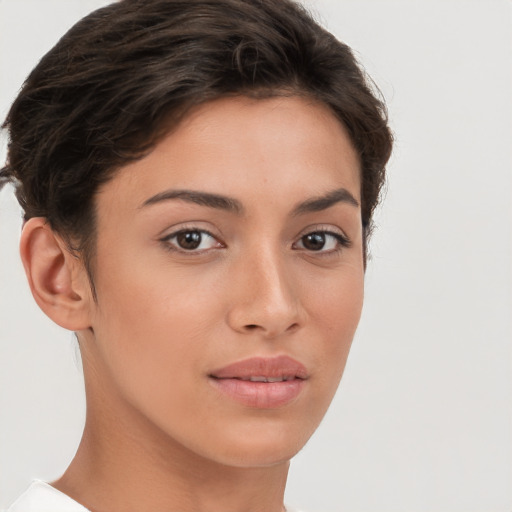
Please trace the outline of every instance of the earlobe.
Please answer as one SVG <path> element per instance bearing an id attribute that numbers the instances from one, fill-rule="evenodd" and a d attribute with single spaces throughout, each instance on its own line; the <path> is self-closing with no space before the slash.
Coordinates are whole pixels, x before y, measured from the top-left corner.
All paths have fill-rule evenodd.
<path id="1" fill-rule="evenodd" d="M 37 217 L 28 220 L 23 228 L 20 244 L 20 252 L 31 291 L 38 305 L 49 318 L 59 325 L 67 329 L 75 331 L 90 327 L 89 313 L 90 299 L 90 289 L 87 277 L 81 261 L 70 252 L 62 238 L 52 230 L 45 218 Z"/>

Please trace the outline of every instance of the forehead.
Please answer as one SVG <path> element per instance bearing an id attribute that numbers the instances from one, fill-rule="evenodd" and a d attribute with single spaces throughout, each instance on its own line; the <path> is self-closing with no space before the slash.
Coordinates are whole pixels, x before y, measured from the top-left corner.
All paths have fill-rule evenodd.
<path id="1" fill-rule="evenodd" d="M 113 179 L 102 187 L 98 195 L 99 201 L 107 196 L 105 208 L 114 208 L 122 197 L 123 205 L 129 208 L 142 204 L 144 200 L 169 188 L 191 189 L 242 197 L 242 201 L 257 197 L 261 200 L 283 200 L 320 194 L 333 188 L 342 187 L 349 189 L 356 199 L 360 197 L 360 170 L 359 157 L 354 149 L 343 125 L 327 106 L 310 99 L 299 97 L 277 97 L 265 99 L 253 99 L 245 97 L 222 98 L 203 104 L 192 110 L 174 130 L 170 133 L 145 157 L 120 169 Z"/>

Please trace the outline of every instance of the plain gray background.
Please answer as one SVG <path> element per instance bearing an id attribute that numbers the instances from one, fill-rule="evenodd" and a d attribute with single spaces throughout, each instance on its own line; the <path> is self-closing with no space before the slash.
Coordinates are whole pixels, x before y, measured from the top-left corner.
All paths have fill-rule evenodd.
<path id="1" fill-rule="evenodd" d="M 292 463 L 286 501 L 312 512 L 499 512 L 512 510 L 512 205 L 512 93 L 512 3 L 503 0 L 313 0 L 307 2 L 340 39 L 351 45 L 386 97 L 396 138 L 395 152 L 390 164 L 387 198 L 377 217 L 378 229 L 372 241 L 373 258 L 367 272 L 365 309 L 339 393 L 318 432 Z M 0 508 L 6 507 L 34 478 L 51 480 L 61 475 L 76 449 L 85 417 L 81 372 L 76 363 L 73 335 L 53 325 L 38 309 L 29 293 L 18 256 L 20 213 L 9 186 L 0 193 Z M 0 0 L 0 114 L 2 120 L 22 81 L 36 62 L 76 20 L 107 1 L 93 0 Z"/>

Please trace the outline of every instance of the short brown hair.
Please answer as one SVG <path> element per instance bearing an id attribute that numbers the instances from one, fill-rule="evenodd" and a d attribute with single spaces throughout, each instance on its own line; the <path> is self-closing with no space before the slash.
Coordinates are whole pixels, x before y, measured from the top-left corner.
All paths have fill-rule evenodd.
<path id="1" fill-rule="evenodd" d="M 348 47 L 319 25 L 301 5 L 290 0 L 122 0 L 93 12 L 73 26 L 42 59 L 26 80 L 3 125 L 9 132 L 8 161 L 0 173 L 0 183 L 13 182 L 26 219 L 36 216 L 46 217 L 52 228 L 81 251 L 88 270 L 95 243 L 95 192 L 123 165 L 148 153 L 162 137 L 173 128 L 192 106 L 221 97 L 236 95 L 267 97 L 278 95 L 303 95 L 316 99 L 330 107 L 346 128 L 361 161 L 362 222 L 365 229 L 365 242 L 385 175 L 385 166 L 391 153 L 392 137 L 388 127 L 385 107 Z"/>

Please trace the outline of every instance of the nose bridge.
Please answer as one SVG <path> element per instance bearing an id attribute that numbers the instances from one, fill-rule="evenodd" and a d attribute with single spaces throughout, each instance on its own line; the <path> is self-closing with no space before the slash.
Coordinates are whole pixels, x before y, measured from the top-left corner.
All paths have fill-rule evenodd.
<path id="1" fill-rule="evenodd" d="M 288 330 L 298 324 L 299 318 L 299 309 L 298 298 L 294 292 L 290 270 L 285 264 L 283 252 L 266 245 L 254 249 L 248 257 L 242 259 L 238 267 L 233 285 L 236 289 L 234 301 L 230 317 L 231 323 L 234 328 L 245 332 L 258 330 L 269 336 L 275 336 Z"/>
<path id="2" fill-rule="evenodd" d="M 289 306 L 293 301 L 290 285 L 283 259 L 277 251 L 272 251 L 265 247 L 260 251 L 256 251 L 259 253 L 253 262 L 254 266 L 256 284 L 261 288 L 257 295 L 261 298 L 264 303 L 266 302 L 270 305 L 274 304 L 275 307 L 280 307 Z"/>

